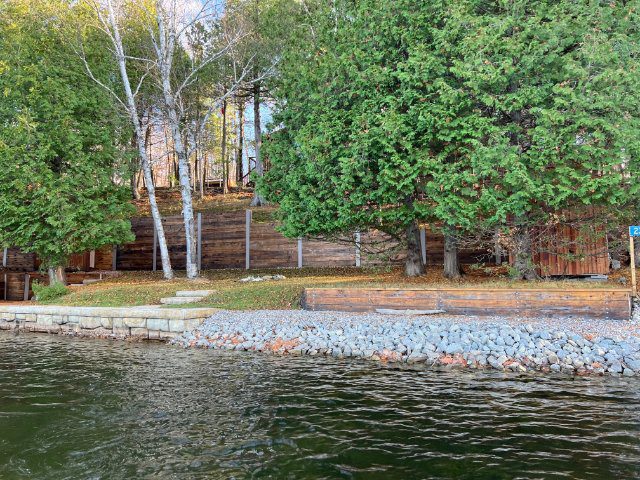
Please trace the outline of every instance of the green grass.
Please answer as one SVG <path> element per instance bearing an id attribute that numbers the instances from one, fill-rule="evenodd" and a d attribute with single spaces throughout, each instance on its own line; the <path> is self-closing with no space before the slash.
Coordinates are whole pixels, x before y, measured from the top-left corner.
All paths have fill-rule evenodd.
<path id="1" fill-rule="evenodd" d="M 178 278 L 171 281 L 163 281 L 160 272 L 133 272 L 123 273 L 118 277 L 87 286 L 74 288 L 66 295 L 43 303 L 76 306 L 129 306 L 158 304 L 160 298 L 174 295 L 177 290 L 209 289 L 217 292 L 201 302 L 177 307 L 214 307 L 239 310 L 260 309 L 297 309 L 303 289 L 309 287 L 399 287 L 422 288 L 478 287 L 489 288 L 541 288 L 556 289 L 625 287 L 620 283 L 619 278 L 628 276 L 628 272 L 621 272 L 608 282 L 588 282 L 543 280 L 533 282 L 513 281 L 506 277 L 504 270 L 498 268 L 469 270 L 467 275 L 461 280 L 454 281 L 443 278 L 441 268 L 431 267 L 425 276 L 417 278 L 404 278 L 401 269 L 366 269 L 346 268 L 320 269 L 310 268 L 300 269 L 253 270 L 249 272 L 242 270 L 205 271 L 199 279 L 190 281 L 185 278 Z M 279 273 L 286 276 L 286 280 L 242 283 L 237 280 L 248 275 L 261 275 Z"/>

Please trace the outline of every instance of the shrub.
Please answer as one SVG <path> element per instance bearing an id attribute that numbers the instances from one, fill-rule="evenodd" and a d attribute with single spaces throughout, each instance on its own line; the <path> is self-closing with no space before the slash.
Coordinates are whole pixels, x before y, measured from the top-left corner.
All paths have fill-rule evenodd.
<path id="1" fill-rule="evenodd" d="M 65 295 L 69 292 L 66 286 L 57 282 L 51 285 L 44 285 L 37 281 L 34 281 L 32 288 L 35 295 L 35 299 L 39 301 L 48 301 Z"/>

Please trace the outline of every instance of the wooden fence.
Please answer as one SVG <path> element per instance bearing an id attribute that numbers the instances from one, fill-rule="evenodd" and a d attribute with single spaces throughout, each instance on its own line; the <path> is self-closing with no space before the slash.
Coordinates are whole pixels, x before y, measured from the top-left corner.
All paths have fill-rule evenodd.
<path id="1" fill-rule="evenodd" d="M 333 242 L 314 239 L 289 239 L 278 233 L 275 222 L 258 222 L 253 220 L 251 210 L 218 214 L 197 214 L 197 248 L 198 262 L 201 269 L 247 268 L 251 269 L 312 267 L 369 266 L 384 264 L 398 264 L 404 261 L 405 253 L 394 241 L 378 232 L 354 233 L 353 237 L 339 242 Z M 161 270 L 161 265 L 159 248 L 151 217 L 132 218 L 132 228 L 136 238 L 134 242 L 113 248 L 111 259 L 106 258 L 108 251 L 95 252 L 100 263 L 111 262 L 115 270 Z M 163 223 L 172 265 L 176 269 L 185 269 L 186 251 L 183 220 L 181 216 L 163 218 Z M 438 265 L 443 263 L 443 237 L 424 228 L 421 233 L 422 255 L 427 264 Z M 462 250 L 461 263 L 474 263 L 495 260 L 488 250 Z"/>
<path id="2" fill-rule="evenodd" d="M 288 239 L 276 230 L 276 222 L 261 222 L 253 219 L 251 211 L 197 214 L 197 248 L 198 262 L 201 269 L 327 267 L 393 265 L 402 264 L 407 253 L 396 242 L 379 232 L 355 232 L 351 237 L 340 242 L 311 239 Z M 102 249 L 71 256 L 70 270 L 90 271 L 101 270 L 160 270 L 162 265 L 152 217 L 137 217 L 132 219 L 132 229 L 136 238 L 134 242 L 115 247 L 107 246 Z M 544 253 L 557 249 L 557 245 L 536 245 L 536 259 L 543 275 L 583 275 L 608 273 L 609 262 L 606 240 L 583 246 L 568 244 L 575 259 L 568 259 L 556 254 Z M 174 269 L 185 269 L 186 252 L 183 220 L 180 215 L 163 218 L 170 257 Z M 420 231 L 422 255 L 426 265 L 443 265 L 444 237 L 428 228 Z M 3 252 L 3 272 L 36 272 L 40 262 L 34 254 L 26 254 L 15 248 L 6 248 Z M 460 250 L 459 255 L 461 264 L 495 263 L 496 259 L 489 246 L 484 248 Z M 556 233 L 564 239 L 574 240 L 575 231 L 564 227 Z"/>

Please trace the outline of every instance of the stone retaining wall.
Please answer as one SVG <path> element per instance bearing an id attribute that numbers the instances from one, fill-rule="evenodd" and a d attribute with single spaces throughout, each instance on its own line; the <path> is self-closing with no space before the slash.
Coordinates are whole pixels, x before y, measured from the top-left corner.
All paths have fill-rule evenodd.
<path id="1" fill-rule="evenodd" d="M 103 307 L 28 306 L 0 306 L 0 330 L 16 330 L 34 332 L 81 335 L 82 336 L 163 340 L 170 339 L 187 330 L 191 330 L 201 324 L 203 320 L 213 314 L 216 310 L 211 308 L 192 308 L 184 309 L 153 307 L 127 307 L 123 308 Z"/>

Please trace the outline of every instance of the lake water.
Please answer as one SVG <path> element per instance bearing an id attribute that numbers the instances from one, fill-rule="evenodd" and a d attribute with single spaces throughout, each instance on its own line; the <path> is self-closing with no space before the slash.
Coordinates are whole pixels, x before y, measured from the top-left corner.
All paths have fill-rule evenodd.
<path id="1" fill-rule="evenodd" d="M 502 375 L 498 373 L 418 371 L 351 360 L 270 356 L 250 353 L 183 350 L 160 344 L 139 344 L 1 332 L 0 337 L 0 479 L 106 479 L 275 478 L 317 479 L 326 478 L 400 479 L 434 478 L 481 479 L 547 478 L 620 479 L 640 478 L 640 383 L 637 379 Z"/>

